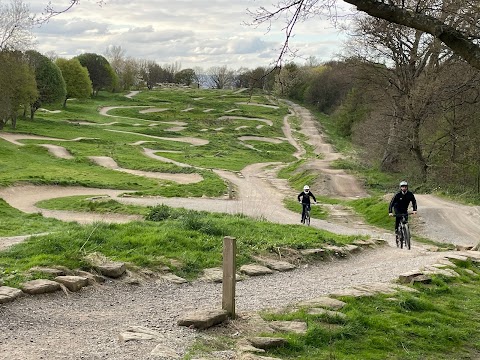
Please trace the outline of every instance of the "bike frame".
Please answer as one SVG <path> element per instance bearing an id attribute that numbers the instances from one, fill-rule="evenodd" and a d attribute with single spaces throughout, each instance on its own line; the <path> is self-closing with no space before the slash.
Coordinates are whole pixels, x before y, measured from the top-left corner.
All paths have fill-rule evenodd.
<path id="1" fill-rule="evenodd" d="M 405 245 L 408 250 L 412 249 L 411 248 L 411 240 L 407 214 L 396 214 L 395 217 L 397 217 L 401 218 L 399 223 L 398 230 L 399 244 L 397 243 L 397 247 L 399 245 L 401 249 Z"/>

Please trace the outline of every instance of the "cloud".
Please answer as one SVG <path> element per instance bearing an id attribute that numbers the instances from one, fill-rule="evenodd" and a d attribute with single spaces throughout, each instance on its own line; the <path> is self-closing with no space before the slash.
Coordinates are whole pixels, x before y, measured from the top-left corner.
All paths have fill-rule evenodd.
<path id="1" fill-rule="evenodd" d="M 109 45 L 121 46 L 128 56 L 140 59 L 154 60 L 161 64 L 179 62 L 184 67 L 207 67 L 227 65 L 231 68 L 269 66 L 275 61 L 284 40 L 283 24 L 278 24 L 269 32 L 264 28 L 243 25 L 251 21 L 246 9 L 272 4 L 270 0 L 197 0 L 193 2 L 189 0 L 178 0 L 167 2 L 158 2 L 147 0 L 106 0 L 105 6 L 99 7 L 96 0 L 84 0 L 70 11 L 54 18 L 42 27 L 35 30 L 38 45 L 37 49 L 42 52 L 53 51 L 64 57 L 72 57 L 84 52 L 104 53 Z M 319 60 L 326 54 L 333 54 L 340 45 L 332 25 L 316 19 L 299 24 L 295 37 L 291 39 L 291 47 L 299 50 L 305 58 L 316 56 Z M 58 9 L 65 1 L 55 0 L 51 4 Z"/>

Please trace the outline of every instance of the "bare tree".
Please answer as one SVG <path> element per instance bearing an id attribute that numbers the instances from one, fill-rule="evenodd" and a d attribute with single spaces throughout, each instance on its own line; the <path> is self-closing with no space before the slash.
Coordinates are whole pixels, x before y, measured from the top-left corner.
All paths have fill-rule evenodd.
<path id="1" fill-rule="evenodd" d="M 478 42 L 480 29 L 478 25 L 480 10 L 480 2 L 469 0 L 436 0 L 432 1 L 416 0 L 342 0 L 346 3 L 353 5 L 359 10 L 371 16 L 427 33 L 440 40 L 456 54 L 475 68 L 480 69 L 480 46 Z M 286 18 L 286 24 L 284 28 L 286 38 L 278 63 L 289 48 L 289 41 L 294 32 L 295 25 L 300 21 L 317 16 L 323 16 L 337 21 L 338 0 L 282 0 L 272 10 L 262 7 L 251 13 L 253 17 L 253 24 L 259 25 L 265 23 L 269 24 L 280 18 Z M 458 21 L 452 21 L 453 17 Z"/>
<path id="2" fill-rule="evenodd" d="M 208 81 L 209 87 L 218 89 L 222 89 L 231 87 L 233 83 L 234 77 L 234 72 L 226 67 L 228 66 L 223 66 L 219 67 L 212 67 L 208 69 L 207 74 Z"/>
<path id="3" fill-rule="evenodd" d="M 10 3 L 5 5 L 0 2 L 0 51 L 5 50 L 26 50 L 30 48 L 33 42 L 33 37 L 30 29 L 37 23 L 35 17 L 30 14 L 29 6 L 21 0 L 11 0 Z"/>

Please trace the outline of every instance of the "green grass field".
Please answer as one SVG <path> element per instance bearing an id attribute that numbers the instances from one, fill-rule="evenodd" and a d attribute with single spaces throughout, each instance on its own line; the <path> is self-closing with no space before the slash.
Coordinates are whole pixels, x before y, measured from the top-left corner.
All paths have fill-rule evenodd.
<path id="1" fill-rule="evenodd" d="M 228 185 L 212 169 L 240 170 L 250 164 L 261 162 L 282 162 L 288 164 L 280 173 L 296 189 L 317 179 L 318 173 L 297 170 L 304 164 L 292 156 L 295 150 L 286 140 L 277 143 L 254 140 L 240 140 L 241 137 L 284 139 L 281 127 L 288 110 L 280 101 L 278 108 L 244 105 L 248 102 L 273 105 L 264 94 L 237 93 L 225 90 L 145 90 L 130 100 L 122 94 L 101 93 L 97 98 L 86 101 L 69 101 L 66 108 L 57 113 L 38 111 L 34 121 L 19 119 L 16 130 L 6 127 L 1 134 L 48 137 L 52 139 L 31 138 L 18 140 L 23 146 L 0 139 L 0 190 L 15 185 L 68 185 L 133 191 L 136 196 L 160 195 L 167 197 L 218 197 L 228 193 Z M 90 269 L 84 257 L 97 251 L 114 260 L 126 262 L 130 269 L 146 268 L 155 271 L 166 266 L 179 276 L 194 280 L 205 268 L 220 266 L 222 261 L 222 238 L 227 235 L 237 238 L 237 266 L 251 262 L 254 255 L 275 253 L 282 248 L 304 249 L 332 245 L 350 244 L 361 236 L 343 236 L 300 225 L 282 225 L 238 215 L 217 214 L 160 206 L 152 208 L 124 205 L 110 199 L 92 202 L 85 196 L 70 196 L 41 201 L 36 205 L 44 209 L 86 211 L 140 215 L 147 220 L 120 224 L 97 223 L 89 225 L 63 222 L 36 214 L 25 214 L 0 199 L 0 237 L 44 233 L 0 252 L 0 278 L 4 285 L 17 287 L 24 281 L 46 275 L 27 271 L 34 266 L 65 266 L 72 269 Z M 303 319 L 310 325 L 306 336 L 287 335 L 287 347 L 268 354 L 286 359 L 474 359 L 480 356 L 478 277 L 468 274 L 467 268 L 480 275 L 477 265 L 462 263 L 462 277 L 455 280 L 436 278 L 430 286 L 418 287 L 418 294 L 401 293 L 393 301 L 384 296 L 347 300 L 346 321 L 311 316 L 302 311 L 292 314 L 265 314 L 268 319 Z M 318 196 L 320 206 L 312 208 L 312 217 L 323 219 L 329 214 L 321 204 L 340 204 L 354 208 L 368 223 L 391 230 L 391 220 L 385 214 L 387 205 L 381 196 L 391 189 L 392 177 L 375 170 L 362 168 L 353 161 L 343 160 L 336 165 L 362 177 L 372 197 L 348 202 Z M 175 174 L 199 174 L 204 179 L 198 183 L 184 184 L 134 175 L 100 166 L 90 160 L 91 156 L 111 157 L 121 168 Z M 65 159 L 54 156 L 42 144 L 63 146 L 73 158 Z M 163 162 L 148 156 L 144 148 L 183 165 Z M 300 208 L 293 198 L 285 201 L 286 208 L 299 212 Z M 297 141 L 306 147 L 306 158 L 315 156 L 300 134 Z M 326 320 L 340 326 L 330 330 L 319 324 Z M 115 107 L 106 116 L 99 114 L 102 107 Z M 339 142 L 338 147 L 350 152 L 349 144 Z M 292 128 L 299 128 L 298 119 L 291 117 Z"/>

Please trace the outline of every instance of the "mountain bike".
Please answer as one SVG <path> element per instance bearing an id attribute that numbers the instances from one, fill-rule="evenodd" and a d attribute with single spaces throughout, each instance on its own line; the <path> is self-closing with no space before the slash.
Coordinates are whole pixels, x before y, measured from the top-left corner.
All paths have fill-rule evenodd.
<path id="1" fill-rule="evenodd" d="M 310 205 L 305 205 L 306 207 L 304 217 L 302 219 L 302 223 L 303 223 L 308 226 L 310 225 L 311 216 L 310 215 L 311 208 L 312 204 L 308 204 Z M 302 205 L 303 207 L 303 204 Z"/>
<path id="2" fill-rule="evenodd" d="M 396 238 L 396 243 L 397 247 L 403 248 L 405 246 L 409 251 L 411 248 L 411 236 L 409 228 L 408 219 L 408 214 L 396 214 L 395 217 L 400 217 L 401 219 L 398 228 L 398 232 Z"/>

